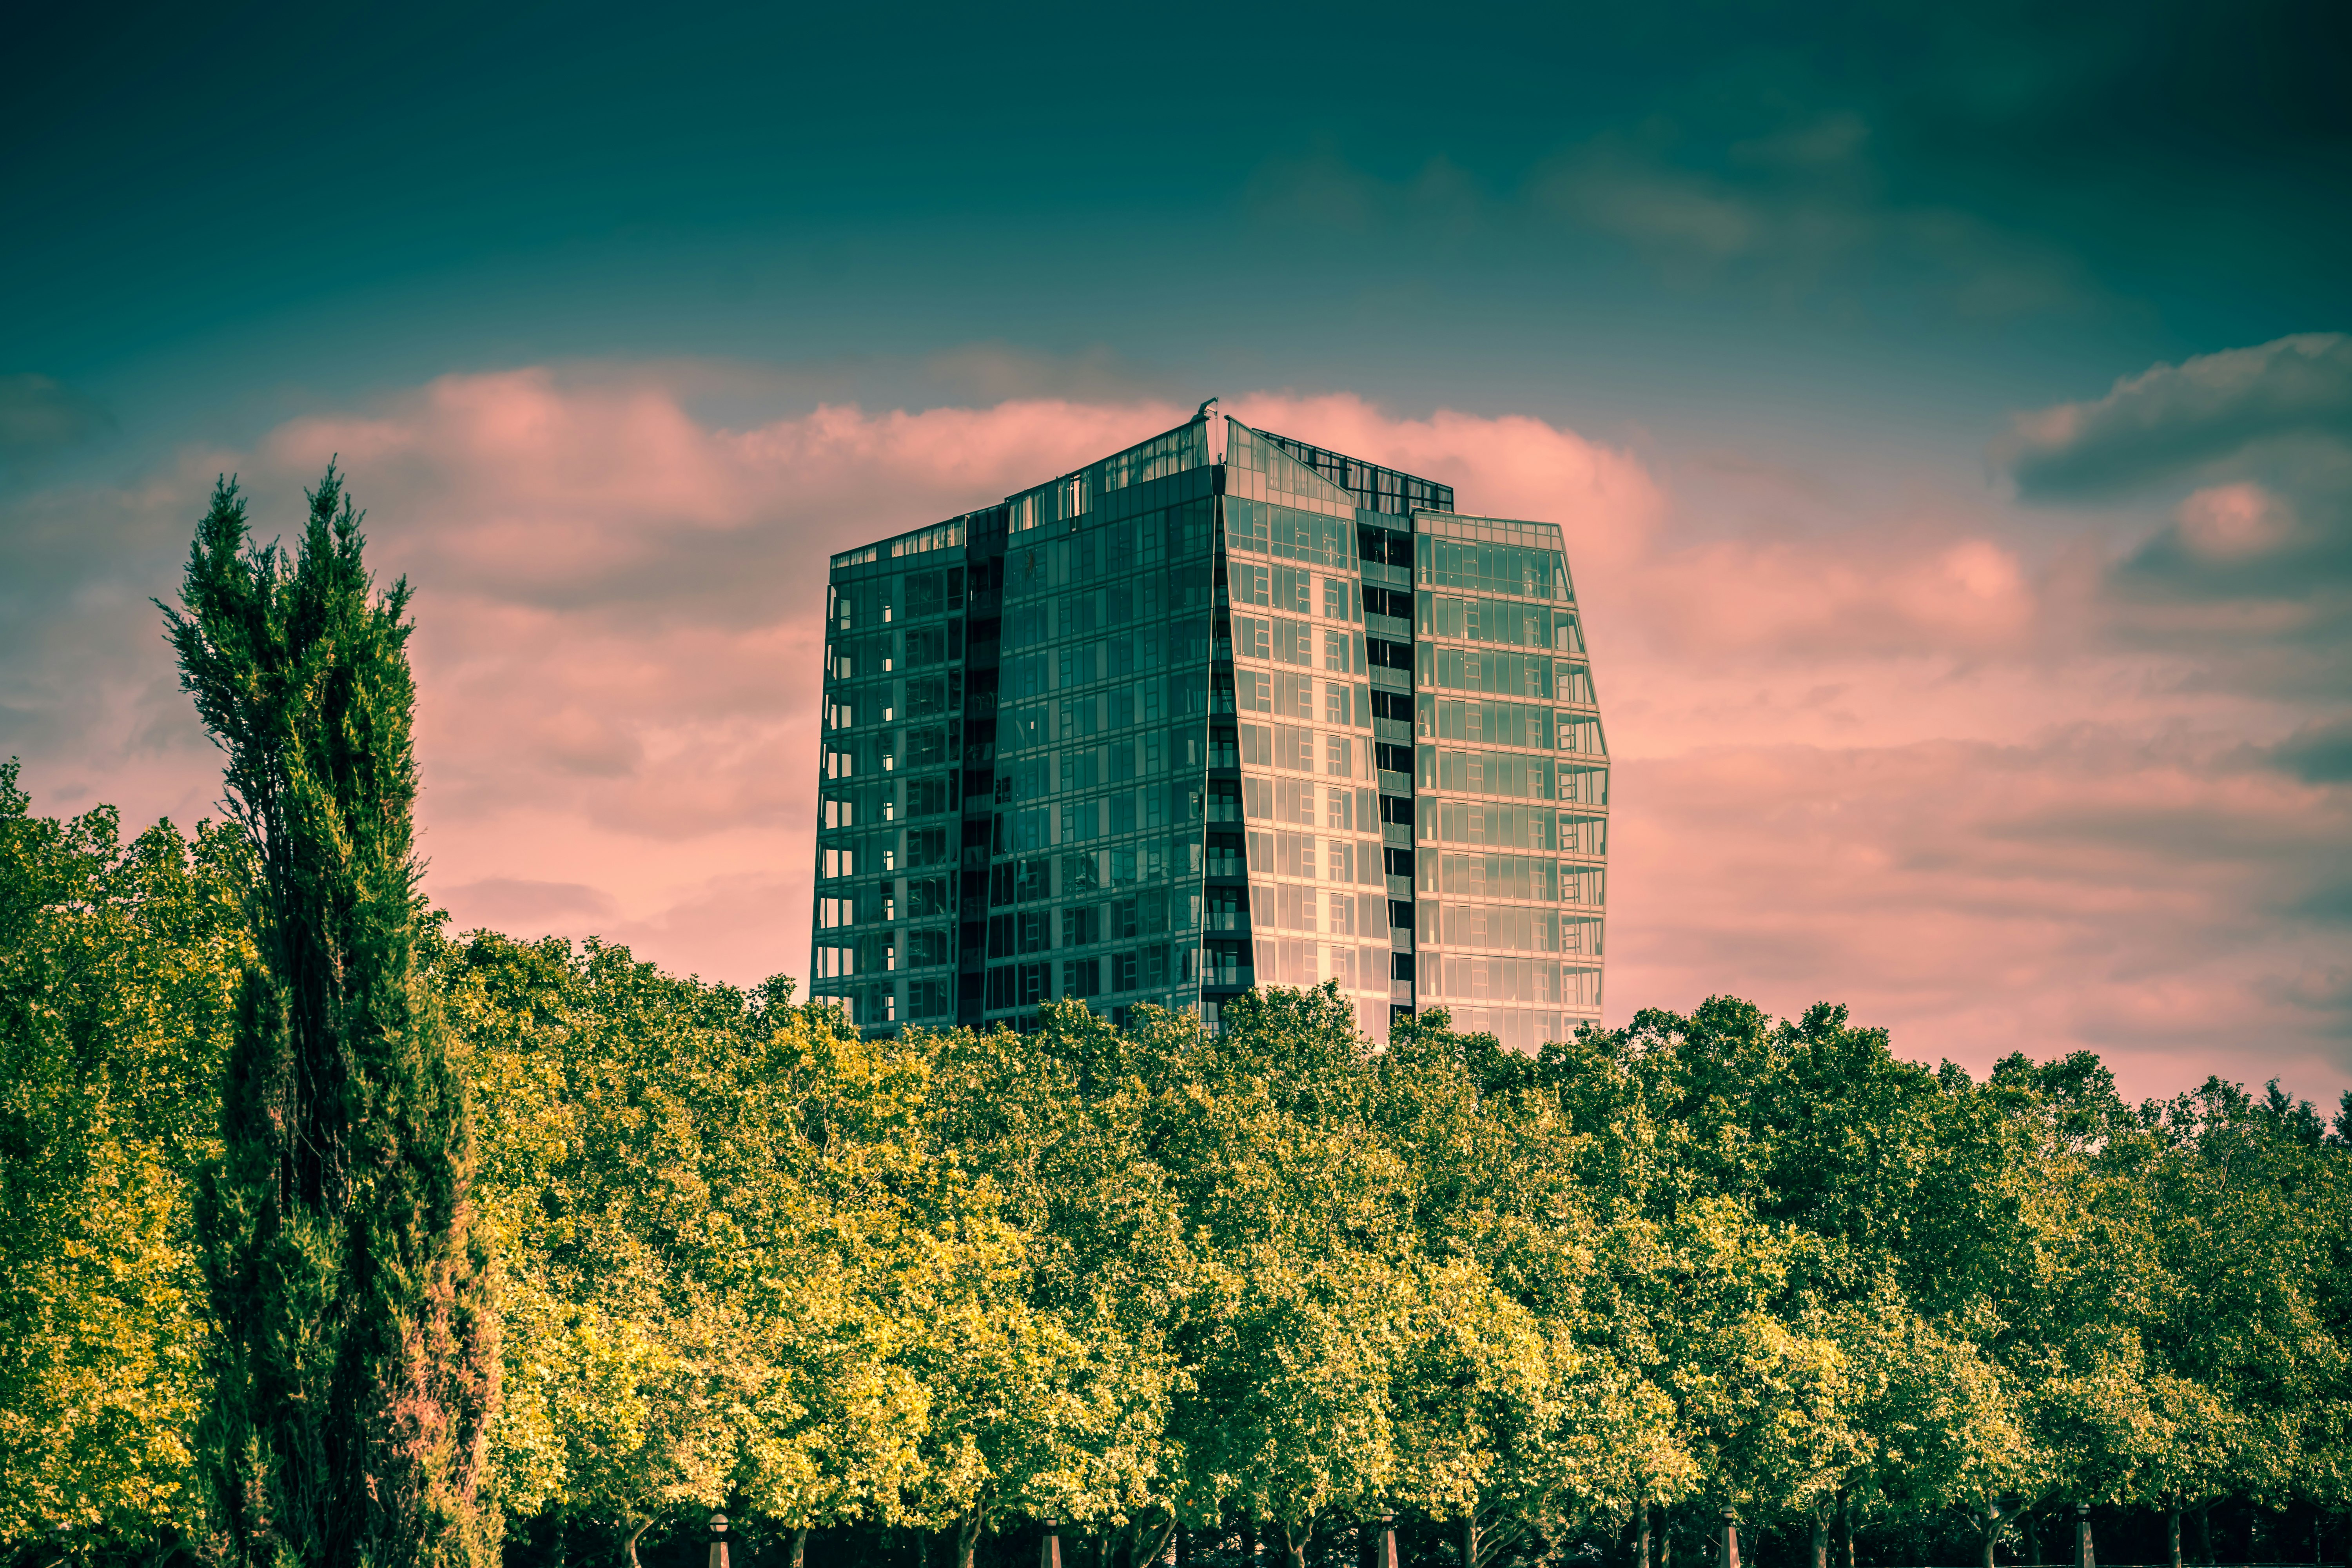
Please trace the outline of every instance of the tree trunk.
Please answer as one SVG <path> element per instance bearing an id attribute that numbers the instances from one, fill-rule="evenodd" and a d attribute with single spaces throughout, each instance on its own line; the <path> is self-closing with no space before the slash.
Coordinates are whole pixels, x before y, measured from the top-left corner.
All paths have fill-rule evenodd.
<path id="1" fill-rule="evenodd" d="M 1670 1507 L 1661 1506 L 1658 1511 L 1658 1522 L 1655 1539 L 1658 1568 L 1671 1568 L 1672 1553 L 1672 1512 Z"/>
<path id="2" fill-rule="evenodd" d="M 1839 1542 L 1838 1546 L 1838 1568 L 1856 1568 L 1852 1499 L 1849 1492 L 1841 1488 L 1838 1497 Z"/>
<path id="3" fill-rule="evenodd" d="M 1254 1518 L 1244 1517 L 1241 1528 L 1242 1568 L 1259 1568 L 1259 1544 Z"/>
<path id="4" fill-rule="evenodd" d="M 1652 1516 L 1650 1507 L 1645 1501 L 1636 1506 L 1633 1528 L 1633 1568 L 1652 1568 Z"/>
<path id="5" fill-rule="evenodd" d="M 2076 1534 L 2074 1568 L 2095 1568 L 2095 1546 L 2087 1505 L 2078 1503 L 2075 1509 Z"/>
<path id="6" fill-rule="evenodd" d="M 810 1532 L 808 1527 L 803 1525 L 793 1528 L 789 1535 L 788 1568 L 804 1568 L 806 1542 Z"/>
<path id="7" fill-rule="evenodd" d="M 2167 1500 L 2166 1514 L 2167 1523 L 2167 1536 L 2169 1568 L 2183 1568 L 2184 1560 L 2182 1544 L 2181 1505 L 2177 1495 Z"/>
<path id="8" fill-rule="evenodd" d="M 977 1540 L 980 1532 L 981 1520 L 980 1514 L 976 1511 L 958 1520 L 956 1525 L 956 1557 L 957 1568 L 973 1568 Z M 801 1568 L 801 1564 L 796 1561 L 793 1568 Z"/>
<path id="9" fill-rule="evenodd" d="M 1733 1510 L 1727 1508 L 1723 1510 L 1721 1551 L 1719 1568 L 1740 1568 L 1739 1544 L 1738 1531 L 1738 1517 Z"/>
<path id="10" fill-rule="evenodd" d="M 1998 1501 L 1989 1497 L 1985 1501 L 1982 1528 L 1981 1568 L 1996 1568 L 1995 1554 L 2001 1520 Z"/>
<path id="11" fill-rule="evenodd" d="M 1461 1558 L 1461 1568 L 1478 1568 L 1478 1557 L 1480 1543 L 1480 1533 L 1474 1508 L 1465 1513 L 1460 1522 L 1459 1542 Z"/>
<path id="12" fill-rule="evenodd" d="M 1306 1568 L 1306 1549 L 1312 1531 L 1312 1523 L 1311 1520 L 1298 1525 L 1278 1520 L 1274 1525 L 1277 1549 L 1282 1554 L 1285 1568 Z"/>
<path id="13" fill-rule="evenodd" d="M 626 1555 L 630 1568 L 641 1568 L 637 1553 L 637 1542 L 645 1532 L 660 1516 L 658 1511 L 635 1528 L 626 1540 Z"/>
<path id="14" fill-rule="evenodd" d="M 1811 1518 L 1811 1568 L 1829 1568 L 1830 1545 L 1828 1522 L 1817 1507 Z"/>
<path id="15" fill-rule="evenodd" d="M 1138 1542 L 1135 1555 L 1136 1568 L 1143 1568 L 1144 1564 L 1163 1563 L 1169 1556 L 1172 1542 L 1181 1533 L 1174 1517 L 1171 1512 L 1166 1520 L 1150 1527 L 1148 1533 L 1140 1524 L 1137 1525 Z"/>

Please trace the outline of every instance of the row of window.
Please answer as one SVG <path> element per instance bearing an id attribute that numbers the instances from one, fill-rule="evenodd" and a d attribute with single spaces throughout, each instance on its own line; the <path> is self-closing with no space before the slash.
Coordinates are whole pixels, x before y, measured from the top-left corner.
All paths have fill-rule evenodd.
<path id="1" fill-rule="evenodd" d="M 1301 567 L 1228 560 L 1226 563 L 1228 599 L 1235 606 L 1261 606 L 1281 614 L 1360 624 L 1360 584 L 1355 575 L 1337 576 Z"/>
<path id="2" fill-rule="evenodd" d="M 839 682 L 918 669 L 961 660 L 964 656 L 964 623 L 959 618 L 947 624 L 828 642 L 824 665 L 827 680 Z"/>
<path id="3" fill-rule="evenodd" d="M 1246 776 L 1240 781 L 1240 798 L 1234 803 L 1245 809 L 1245 819 L 1253 824 L 1278 824 L 1345 832 L 1376 833 L 1388 807 L 1375 803 L 1387 800 L 1368 786 L 1319 785 L 1304 778 Z M 1244 809 L 1225 820 L 1244 820 Z M 1212 820 L 1220 820 L 1213 808 Z"/>
<path id="4" fill-rule="evenodd" d="M 1415 1004 L 1421 1009 L 1455 1000 L 1521 1003 L 1559 1007 L 1596 1008 L 1600 1005 L 1601 969 L 1563 964 L 1555 961 L 1484 955 L 1486 954 L 1420 953 L 1415 968 Z"/>
<path id="5" fill-rule="evenodd" d="M 880 931 L 838 940 L 820 940 L 814 948 L 814 979 L 819 981 L 950 965 L 955 962 L 955 943 L 951 928 Z"/>
<path id="6" fill-rule="evenodd" d="M 1544 807 L 1445 800 L 1420 802 L 1416 832 L 1422 843 L 1441 842 L 1499 848 L 1600 856 L 1605 853 L 1606 819 L 1561 813 Z"/>
<path id="7" fill-rule="evenodd" d="M 952 877 L 893 879 L 816 900 L 816 925 L 821 931 L 861 924 L 887 923 L 902 918 L 912 921 L 948 916 L 953 912 Z"/>
<path id="8" fill-rule="evenodd" d="M 1089 737 L 1138 725 L 1203 714 L 1208 710 L 1209 678 L 1206 668 L 1173 671 L 1075 697 L 1002 708 L 997 718 L 996 741 L 1000 754 Z"/>
<path id="9" fill-rule="evenodd" d="M 1590 674 L 1577 675 L 1584 667 L 1553 659 L 1550 656 L 1510 653 L 1421 643 L 1413 646 L 1413 675 L 1416 687 L 1564 701 L 1589 700 Z"/>
<path id="10" fill-rule="evenodd" d="M 1416 748 L 1416 789 L 1453 795 L 1479 795 L 1606 805 L 1608 772 L 1604 764 L 1557 763 L 1545 756 L 1509 752 L 1448 749 L 1422 744 Z"/>
<path id="11" fill-rule="evenodd" d="M 1559 551 L 1422 535 L 1416 540 L 1417 582 L 1425 586 L 1461 588 L 1535 599 L 1567 600 L 1572 596 L 1564 559 Z"/>
<path id="12" fill-rule="evenodd" d="M 1211 762 L 1202 727 L 1196 721 L 1164 731 L 1149 729 L 1130 738 L 1100 744 L 1068 746 L 999 763 L 994 781 L 994 795 L 998 805 L 1039 799 L 1055 794 L 1088 790 L 1171 771 L 1196 772 Z"/>
<path id="13" fill-rule="evenodd" d="M 1203 846 L 1197 837 L 1180 836 L 1165 839 L 1148 839 L 1118 847 L 1029 858 L 993 864 L 988 872 L 988 902 L 992 909 L 1097 891 L 1202 875 Z"/>
<path id="14" fill-rule="evenodd" d="M 1418 636 L 1580 653 L 1585 651 L 1577 613 L 1571 609 L 1506 600 L 1419 593 Z"/>
<path id="15" fill-rule="evenodd" d="M 1231 551 L 1338 568 L 1353 564 L 1354 557 L 1348 536 L 1351 531 L 1339 514 L 1343 507 L 1334 504 L 1332 515 L 1319 516 L 1293 507 L 1229 495 L 1226 499 L 1224 542 Z"/>
<path id="16" fill-rule="evenodd" d="M 1154 571 L 1190 605 L 1197 592 L 1197 608 L 1208 604 L 1207 564 L 1212 539 L 1213 505 L 1206 497 L 1129 516 L 1087 523 L 1055 537 L 1017 540 L 1009 546 L 1005 559 L 1005 596 L 1008 604 L 1135 573 Z M 1184 566 L 1196 562 L 1202 569 L 1196 583 L 1188 579 Z M 1174 571 L 1160 571 L 1173 563 Z"/>
<path id="17" fill-rule="evenodd" d="M 1416 733 L 1423 740 L 1465 741 L 1483 744 L 1598 753 L 1603 751 L 1599 721 L 1593 714 L 1491 700 L 1444 699 L 1425 694 L 1417 697 Z"/>
<path id="18" fill-rule="evenodd" d="M 1423 899 L 1417 903 L 1417 945 L 1487 951 L 1555 952 L 1598 958 L 1601 954 L 1602 920 L 1562 914 L 1556 910 L 1510 905 L 1444 902 Z"/>
<path id="19" fill-rule="evenodd" d="M 996 813 L 991 841 L 992 854 L 1018 855 L 1055 847 L 1196 823 L 1202 819 L 1202 790 L 1187 779 L 1043 807 Z"/>
<path id="20" fill-rule="evenodd" d="M 1384 885 L 1386 851 L 1376 842 L 1270 831 L 1251 831 L 1246 837 L 1248 871 L 1254 876 L 1269 876 L 1377 887 Z M 1411 851 L 1399 851 L 1409 858 Z"/>
<path id="21" fill-rule="evenodd" d="M 1237 668 L 1229 678 L 1218 675 L 1221 694 L 1230 690 L 1230 700 L 1219 705 L 1219 710 L 1248 714 L 1260 713 L 1353 728 L 1369 728 L 1374 696 L 1365 685 L 1301 674 Z"/>
<path id="22" fill-rule="evenodd" d="M 1063 637 L 1090 637 L 1111 629 L 1151 633 L 1166 658 L 1203 658 L 1209 652 L 1209 620 L 1205 605 L 1171 616 L 1171 584 L 1181 578 L 1198 578 L 1205 584 L 1210 566 L 1203 564 L 1153 574 L 1135 581 L 1005 606 L 1000 636 L 1006 656 Z M 1172 597 L 1198 597 L 1178 589 Z"/>
<path id="23" fill-rule="evenodd" d="M 946 718 L 959 712 L 962 704 L 963 672 L 958 668 L 937 676 L 913 677 L 872 685 L 826 689 L 824 712 L 824 728 L 829 731 L 840 731 L 861 725 L 889 724 Z"/>
<path id="24" fill-rule="evenodd" d="M 994 959 L 1200 930 L 1202 915 L 1202 894 L 1159 886 L 1099 902 L 1019 909 L 987 918 L 986 956 Z"/>
<path id="25" fill-rule="evenodd" d="M 1324 774 L 1334 778 L 1371 780 L 1373 751 L 1359 737 L 1316 731 L 1301 726 L 1242 722 L 1237 726 L 1238 763 L 1243 768 L 1268 768 L 1283 772 Z"/>
<path id="26" fill-rule="evenodd" d="M 986 973 L 984 1005 L 990 1011 L 1034 1006 L 1050 999 L 1078 999 L 1197 983 L 1202 977 L 1201 951 L 1192 942 L 1156 943 L 1115 953 L 992 966 Z"/>
<path id="27" fill-rule="evenodd" d="M 856 736 L 828 735 L 823 743 L 823 776 L 828 780 L 874 776 L 909 770 L 945 766 L 955 761 L 961 726 L 951 723 Z"/>
<path id="28" fill-rule="evenodd" d="M 1396 953 L 1384 944 L 1366 945 L 1318 942 L 1287 937 L 1258 937 L 1252 942 L 1255 984 L 1307 987 L 1336 980 L 1343 991 L 1390 991 L 1394 981 L 1412 979 L 1412 954 Z"/>
<path id="29" fill-rule="evenodd" d="M 827 880 L 952 865 L 957 854 L 950 828 L 913 828 L 884 834 L 868 833 L 841 843 L 820 846 L 817 855 L 817 876 Z"/>
<path id="30" fill-rule="evenodd" d="M 1454 504 L 1452 488 L 1267 432 L 1253 432 L 1329 483 L 1351 494 L 1359 510 L 1401 514 L 1423 506 L 1450 511 Z M 1384 531 L 1360 530 L 1360 534 Z"/>
<path id="31" fill-rule="evenodd" d="M 965 573 L 961 566 L 935 571 L 886 574 L 830 584 L 828 593 L 827 623 L 835 630 L 860 629 L 961 612 L 965 592 Z"/>
<path id="32" fill-rule="evenodd" d="M 1291 931 L 1387 939 L 1391 930 L 1411 930 L 1412 921 L 1411 902 L 1389 900 L 1381 892 L 1328 892 L 1293 883 L 1253 883 L 1249 889 L 1249 911 L 1253 931 Z"/>
<path id="33" fill-rule="evenodd" d="M 1236 614 L 1231 617 L 1231 658 L 1362 675 L 1370 668 L 1363 633 L 1343 628 L 1318 627 L 1315 623 L 1279 616 L 1265 617 Z"/>
<path id="34" fill-rule="evenodd" d="M 1004 701 L 1025 700 L 1108 680 L 1129 680 L 1139 673 L 1161 673 L 1172 663 L 1197 663 L 1207 656 L 1204 622 L 1196 632 L 1174 638 L 1166 625 L 1148 625 L 1112 636 L 1069 642 L 1047 651 L 1007 657 L 1003 662 L 999 690 Z"/>
<path id="35" fill-rule="evenodd" d="M 1473 899 L 1562 903 L 1598 907 L 1605 902 L 1605 872 L 1598 867 L 1512 856 L 1427 850 L 1418 853 L 1420 890 Z"/>
<path id="36" fill-rule="evenodd" d="M 948 814 L 959 808 L 961 795 L 959 775 L 951 773 L 930 777 L 881 782 L 843 790 L 830 790 L 822 798 L 819 823 L 821 830 L 835 830 Z"/>

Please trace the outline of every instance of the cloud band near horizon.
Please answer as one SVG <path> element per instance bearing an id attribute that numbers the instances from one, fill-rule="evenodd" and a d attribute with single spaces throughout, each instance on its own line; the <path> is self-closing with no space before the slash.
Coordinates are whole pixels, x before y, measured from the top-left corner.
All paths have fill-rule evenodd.
<path id="1" fill-rule="evenodd" d="M 1402 419 L 1349 394 L 1227 397 L 1244 419 L 1454 484 L 1464 510 L 1558 521 L 1566 531 L 1619 773 L 1610 932 L 1609 1017 L 1737 993 L 1785 1014 L 1826 997 L 1893 1029 L 1900 1052 L 1981 1068 L 2003 1054 L 2100 1050 L 2137 1092 L 2169 1092 L 2214 1070 L 2329 1098 L 2352 1079 L 2352 772 L 2347 751 L 2347 340 L 2312 334 L 2129 377 L 2105 398 L 2023 416 L 1999 450 L 2019 499 L 1895 471 L 1858 487 L 1770 450 L 1685 462 L 1531 418 L 1449 412 Z M 241 473 L 260 533 L 293 525 L 300 489 L 336 453 L 369 520 L 371 562 L 415 584 L 428 891 L 461 925 L 623 940 L 663 966 L 743 983 L 805 965 L 823 563 L 832 551 L 961 512 L 1168 427 L 1191 408 L 1142 396 L 1022 396 L 984 405 L 875 411 L 841 404 L 727 427 L 697 414 L 673 366 L 449 375 L 372 404 L 293 419 L 247 451 L 194 451 L 121 489 L 50 488 L 16 503 L 0 597 L 1 706 L 41 812 L 114 801 L 132 818 L 206 815 L 218 771 L 175 686 L 147 597 L 168 595 L 214 472 Z"/>

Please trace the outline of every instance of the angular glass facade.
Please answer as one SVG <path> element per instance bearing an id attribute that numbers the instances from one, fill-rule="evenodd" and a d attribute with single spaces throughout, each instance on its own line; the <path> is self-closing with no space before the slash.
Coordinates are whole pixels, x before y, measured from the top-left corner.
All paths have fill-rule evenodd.
<path id="1" fill-rule="evenodd" d="M 1222 1000 L 1253 985 L 1339 984 L 1376 1037 L 1394 1012 L 1433 1004 L 1524 1050 L 1599 1016 L 1608 767 L 1570 581 L 1556 526 L 1454 515 L 1451 488 L 1249 427 L 1205 408 L 1191 423 L 983 510 L 835 557 L 829 597 L 811 994 L 841 998 L 859 1025 L 1031 1023 L 1042 1000 L 1077 997 L 1115 1016 L 1144 1000 L 1215 1018 Z"/>

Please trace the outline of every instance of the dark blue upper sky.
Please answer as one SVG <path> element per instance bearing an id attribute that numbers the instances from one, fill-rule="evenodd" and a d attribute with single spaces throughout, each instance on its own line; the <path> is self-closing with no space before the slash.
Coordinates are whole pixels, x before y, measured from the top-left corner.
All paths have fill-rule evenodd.
<path id="1" fill-rule="evenodd" d="M 48 5 L 18 34 L 0 191 L 0 370 L 51 375 L 110 411 L 121 436 L 230 438 L 298 401 L 463 369 L 583 356 L 710 355 L 836 367 L 885 396 L 891 365 L 983 341 L 1044 355 L 1106 354 L 1114 370 L 1178 387 L 1344 384 L 1398 405 L 1516 406 L 1589 422 L 1811 409 L 1852 418 L 1986 419 L 1999 409 L 2094 392 L 2124 367 L 2342 323 L 2352 169 L 2341 6 L 2272 5 L 1484 7 L 520 7 L 161 9 L 139 16 Z"/>

